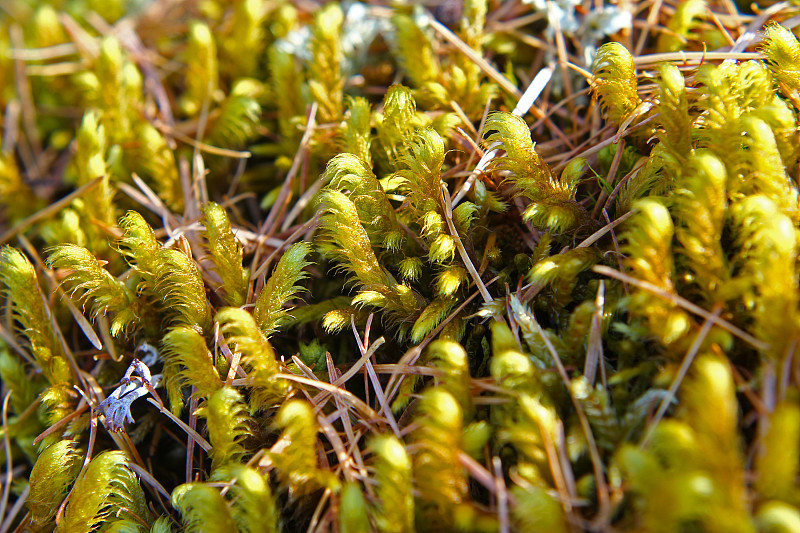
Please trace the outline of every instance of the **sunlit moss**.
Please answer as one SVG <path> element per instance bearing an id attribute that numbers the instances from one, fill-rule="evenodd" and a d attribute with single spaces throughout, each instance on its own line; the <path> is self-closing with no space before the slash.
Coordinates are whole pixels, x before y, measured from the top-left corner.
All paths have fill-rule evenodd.
<path id="1" fill-rule="evenodd" d="M 12 469 L 2 508 L 16 514 L 8 527 L 47 531 L 388 531 L 798 531 L 799 340 L 798 41 L 790 30 L 774 23 L 765 26 L 761 54 L 720 59 L 716 47 L 747 44 L 752 17 L 737 17 L 701 0 L 659 5 L 542 6 L 529 2 L 328 3 L 244 0 L 165 3 L 166 2 L 8 2 L 0 26 L 0 101 L 4 106 L 0 164 L 0 399 L 4 399 L 1 461 Z M 532 107 L 518 99 L 532 79 L 548 81 Z M 119 405 L 119 432 L 108 433 L 103 423 L 109 404 Z M 764 14 L 791 22 L 792 7 L 778 4 Z"/>

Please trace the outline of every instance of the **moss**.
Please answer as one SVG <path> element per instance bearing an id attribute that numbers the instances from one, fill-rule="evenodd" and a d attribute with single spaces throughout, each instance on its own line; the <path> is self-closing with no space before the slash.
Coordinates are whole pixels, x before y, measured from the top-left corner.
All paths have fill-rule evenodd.
<path id="1" fill-rule="evenodd" d="M 799 378 L 798 205 L 798 39 L 777 23 L 797 15 L 790 4 L 771 10 L 757 57 L 710 54 L 753 21 L 692 0 L 654 12 L 635 2 L 541 11 L 532 3 L 471 0 L 440 5 L 329 3 L 312 12 L 312 3 L 211 0 L 200 3 L 114 2 L 100 13 L 110 22 L 129 14 L 112 32 L 93 13 L 97 2 L 11 3 L 0 19 L 0 101 L 4 106 L 0 172 L 0 364 L 4 451 L 14 479 L 0 506 L 13 514 L 5 525 L 40 531 L 579 531 L 795 531 L 798 520 Z M 522 81 L 533 77 L 548 85 L 530 108 Z M 575 69 L 537 70 L 555 60 L 570 60 Z"/>

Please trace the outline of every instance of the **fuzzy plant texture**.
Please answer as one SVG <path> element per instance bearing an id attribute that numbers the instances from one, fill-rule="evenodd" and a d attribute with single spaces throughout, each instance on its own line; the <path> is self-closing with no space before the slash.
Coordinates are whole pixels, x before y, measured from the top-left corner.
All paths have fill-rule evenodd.
<path id="1" fill-rule="evenodd" d="M 800 533 L 800 209 L 799 199 L 800 4 L 700 0 L 601 2 L 517 0 L 411 1 L 165 0 L 24 0 L 0 5 L 0 413 L 0 532 L 272 532 L 639 532 Z"/>

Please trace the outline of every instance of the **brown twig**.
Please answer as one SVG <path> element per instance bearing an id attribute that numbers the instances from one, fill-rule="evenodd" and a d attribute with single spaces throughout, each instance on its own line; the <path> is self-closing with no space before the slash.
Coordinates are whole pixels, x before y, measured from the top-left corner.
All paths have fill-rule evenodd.
<path id="1" fill-rule="evenodd" d="M 63 198 L 49 205 L 49 206 L 26 218 L 0 236 L 0 244 L 4 244 L 17 235 L 34 224 L 55 214 L 78 198 L 95 188 L 102 180 L 104 176 L 100 176 L 82 186 Z"/>
<path id="2" fill-rule="evenodd" d="M 718 317 L 676 294 L 667 291 L 648 282 L 634 278 L 617 270 L 601 265 L 596 265 L 591 269 L 597 273 L 635 286 L 649 292 L 681 307 L 701 317 L 714 323 L 753 346 L 755 348 L 764 351 L 769 349 L 771 345 L 761 341 L 727 321 Z"/>

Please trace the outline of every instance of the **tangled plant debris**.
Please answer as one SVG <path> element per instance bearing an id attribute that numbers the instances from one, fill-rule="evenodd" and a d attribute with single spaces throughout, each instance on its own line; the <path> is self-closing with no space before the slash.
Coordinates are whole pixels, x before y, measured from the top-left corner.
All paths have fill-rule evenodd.
<path id="1" fill-rule="evenodd" d="M 800 316 L 798 287 L 800 51 L 797 3 L 764 5 L 705 0 L 654 3 L 497 0 L 453 2 L 335 2 L 264 0 L 30 2 L 4 3 L 0 20 L 0 100 L 3 106 L 0 158 L 0 378 L 2 382 L 2 484 L 0 530 L 75 532 L 469 531 L 486 532 L 665 531 L 800 532 Z"/>

